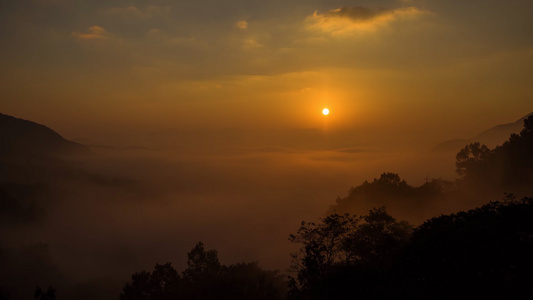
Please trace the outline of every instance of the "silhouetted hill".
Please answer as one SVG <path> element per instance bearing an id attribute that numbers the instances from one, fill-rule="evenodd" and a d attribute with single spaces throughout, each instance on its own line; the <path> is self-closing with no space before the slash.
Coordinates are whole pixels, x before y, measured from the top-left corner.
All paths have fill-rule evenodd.
<path id="1" fill-rule="evenodd" d="M 452 182 L 447 181 L 440 179 L 434 179 L 428 180 L 422 185 L 417 187 L 409 185 L 406 181 L 401 179 L 399 175 L 395 173 L 384 173 L 378 178 L 374 178 L 372 182 L 364 181 L 361 185 L 353 187 L 349 190 L 348 196 L 342 198 L 338 197 L 335 204 L 329 207 L 328 214 L 337 213 L 341 214 L 348 213 L 359 215 L 375 207 L 385 206 L 397 216 L 402 219 L 415 223 L 424 221 L 428 216 L 433 214 L 432 207 L 436 207 L 435 203 L 443 202 L 446 198 L 446 194 L 454 190 L 455 188 Z"/>
<path id="2" fill-rule="evenodd" d="M 473 137 L 468 139 L 452 139 L 439 144 L 433 147 L 432 151 L 437 152 L 457 152 L 466 145 L 471 143 L 478 142 L 486 145 L 491 148 L 501 144 L 509 138 L 512 133 L 518 133 L 523 128 L 524 120 L 533 114 L 533 112 L 512 123 L 503 124 L 497 125 L 480 133 Z"/>
<path id="3" fill-rule="evenodd" d="M 24 156 L 29 155 L 38 157 L 47 156 L 59 156 L 73 154 L 81 154 L 90 152 L 88 148 L 80 144 L 66 140 L 60 135 L 51 129 L 43 125 L 30 121 L 17 118 L 0 113 L 0 156 L 4 157 L 15 156 Z"/>

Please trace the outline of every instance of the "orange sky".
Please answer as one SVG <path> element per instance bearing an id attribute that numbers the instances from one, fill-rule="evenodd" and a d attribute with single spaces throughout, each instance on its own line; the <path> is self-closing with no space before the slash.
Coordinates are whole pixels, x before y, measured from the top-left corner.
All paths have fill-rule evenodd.
<path id="1" fill-rule="evenodd" d="M 181 258 L 199 240 L 220 251 L 223 263 L 258 260 L 265 266 L 284 269 L 289 265 L 291 246 L 287 235 L 295 232 L 302 220 L 314 221 L 350 189 L 385 172 L 395 172 L 414 187 L 431 178 L 455 179 L 455 153 L 429 153 L 433 146 L 451 138 L 469 138 L 495 125 L 512 122 L 533 111 L 533 1 L 529 0 L 173 0 L 0 0 L 0 112 L 46 125 L 71 140 L 86 144 L 118 147 L 92 147 L 95 155 L 70 166 L 92 179 L 85 183 L 76 176 L 57 183 L 61 198 L 50 206 L 46 224 L 27 228 L 36 241 L 46 241 L 67 275 L 86 277 L 115 274 L 122 284 L 131 273 L 169 260 L 185 263 Z M 421 211 L 414 223 L 458 209 L 441 202 L 436 210 Z M 330 115 L 322 116 L 322 108 L 329 107 Z M 93 183 L 95 177 L 110 185 Z M 19 238 L 11 232 L 5 236 Z"/>
<path id="2" fill-rule="evenodd" d="M 468 137 L 492 125 L 512 121 L 532 111 L 533 29 L 531 22 L 533 3 L 528 0 L 504 1 L 383 0 L 375 1 L 223 1 L 117 1 L 28 0 L 24 1 L 2 1 L 0 13 L 1 64 L 0 107 L 2 112 L 46 124 L 69 138 L 101 143 L 144 144 L 139 136 L 167 130 L 234 129 L 269 130 L 318 129 L 359 135 L 359 140 L 370 145 L 387 139 L 416 140 L 427 145 L 454 137 Z M 327 105 L 332 113 L 325 120 L 320 111 Z"/>

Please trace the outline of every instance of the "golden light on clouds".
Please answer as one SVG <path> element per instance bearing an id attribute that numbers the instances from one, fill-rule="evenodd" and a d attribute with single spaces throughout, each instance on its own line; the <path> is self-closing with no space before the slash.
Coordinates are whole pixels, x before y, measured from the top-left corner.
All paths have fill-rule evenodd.
<path id="1" fill-rule="evenodd" d="M 51 112 L 62 111 L 75 123 L 88 110 L 114 128 L 118 114 L 151 130 L 183 126 L 207 128 L 225 126 L 313 128 L 327 121 L 330 130 L 382 129 L 392 124 L 403 124 L 405 131 L 412 132 L 413 115 L 439 126 L 437 119 L 447 114 L 453 115 L 460 106 L 464 117 L 469 112 L 478 113 L 479 106 L 500 114 L 499 105 L 515 105 L 507 110 L 513 117 L 519 111 L 530 111 L 531 87 L 526 78 L 531 78 L 531 14 L 533 2 L 522 1 L 520 8 L 503 3 L 474 0 L 457 5 L 447 1 L 387 0 L 363 1 L 356 6 L 351 2 L 287 1 L 282 5 L 261 2 L 243 6 L 232 0 L 225 6 L 216 1 L 95 1 L 37 0 L 33 1 L 11 1 L 0 13 L 2 24 L 2 78 L 5 83 L 0 91 L 4 112 L 45 121 L 58 118 L 45 116 L 44 106 Z M 321 113 L 325 106 L 331 111 L 327 118 Z M 231 107 L 230 113 L 219 114 L 224 107 Z M 84 135 L 67 126 L 73 135 Z M 178 123 L 172 114 L 180 114 Z M 479 11 L 474 15 L 464 12 Z"/>
<path id="2" fill-rule="evenodd" d="M 334 35 L 340 35 L 355 32 L 373 32 L 394 22 L 398 21 L 411 19 L 424 14 L 429 13 L 413 6 L 402 8 L 389 10 L 385 9 L 373 9 L 362 7 L 344 7 L 330 10 L 324 13 L 319 13 L 316 10 L 311 16 L 307 17 L 308 28 L 314 30 L 327 33 Z"/>
<path id="3" fill-rule="evenodd" d="M 249 39 L 244 39 L 243 42 L 243 49 L 246 50 L 258 49 L 265 48 L 265 46 L 257 41 L 256 39 L 251 38 Z"/>
<path id="4" fill-rule="evenodd" d="M 235 27 L 239 29 L 244 30 L 248 29 L 248 22 L 243 20 L 240 21 L 235 24 Z"/>
<path id="5" fill-rule="evenodd" d="M 106 30 L 99 26 L 95 25 L 88 28 L 88 32 L 87 33 L 73 32 L 72 35 L 77 38 L 80 39 L 86 40 L 97 39 L 103 39 L 107 38 L 106 34 Z"/>

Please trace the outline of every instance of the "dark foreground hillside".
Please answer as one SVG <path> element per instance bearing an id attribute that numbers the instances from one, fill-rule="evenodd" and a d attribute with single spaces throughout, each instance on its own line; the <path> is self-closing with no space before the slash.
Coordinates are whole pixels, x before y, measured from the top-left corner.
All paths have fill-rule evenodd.
<path id="1" fill-rule="evenodd" d="M 323 219 L 317 224 L 312 223 L 304 224 L 292 240 L 303 245 L 295 261 L 297 276 L 293 278 L 289 295 L 291 299 L 532 299 L 533 259 L 533 197 L 517 200 L 510 197 L 502 202 L 493 202 L 469 211 L 432 218 L 410 232 L 407 227 L 390 216 L 382 209 L 373 211 L 368 215 L 358 219 L 350 216 L 333 215 Z"/>

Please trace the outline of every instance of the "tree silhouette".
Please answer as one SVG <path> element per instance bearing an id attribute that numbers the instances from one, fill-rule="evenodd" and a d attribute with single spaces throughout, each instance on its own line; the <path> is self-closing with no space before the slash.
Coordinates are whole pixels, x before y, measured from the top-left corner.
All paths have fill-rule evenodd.
<path id="1" fill-rule="evenodd" d="M 385 211 L 385 207 L 372 209 L 369 214 L 363 217 L 364 222 L 360 224 L 356 231 L 351 233 L 347 240 L 347 249 L 351 256 L 356 257 L 359 262 L 374 265 L 385 265 L 391 262 L 394 256 L 409 238 L 413 227 L 404 221 L 399 222 Z"/>
<path id="2" fill-rule="evenodd" d="M 524 198 L 521 202 L 512 199 L 502 202 L 492 202 L 470 211 L 437 217 L 429 220 L 415 229 L 411 240 L 402 257 L 398 273 L 399 283 L 396 287 L 406 299 L 420 299 L 424 298 L 441 299 L 460 298 L 483 299 L 533 299 L 532 281 L 533 257 L 533 198 Z"/>
<path id="3" fill-rule="evenodd" d="M 303 222 L 296 234 L 290 235 L 289 241 L 304 244 L 297 253 L 293 254 L 293 267 L 298 277 L 290 279 L 289 296 L 294 299 L 343 299 L 353 293 L 355 288 L 359 290 L 358 296 L 369 295 L 378 295 L 380 288 L 368 284 L 372 282 L 385 282 L 388 272 L 395 257 L 408 239 L 412 230 L 411 226 L 404 222 L 398 222 L 382 207 L 371 210 L 367 216 L 357 217 L 348 214 L 342 215 L 334 214 L 321 219 L 319 223 L 309 223 Z"/>
<path id="4" fill-rule="evenodd" d="M 221 291 L 223 287 L 221 283 L 222 272 L 222 267 L 218 259 L 218 254 L 216 250 L 205 250 L 203 243 L 199 242 L 187 255 L 188 256 L 187 267 L 183 272 L 184 285 L 182 290 L 183 296 L 187 299 L 216 299 L 221 296 Z"/>
<path id="5" fill-rule="evenodd" d="M 56 290 L 50 286 L 45 293 L 40 287 L 37 287 L 34 293 L 33 299 L 34 298 L 40 300 L 55 300 L 56 298 Z"/>
<path id="6" fill-rule="evenodd" d="M 193 282 L 204 280 L 209 280 L 214 278 L 220 275 L 221 270 L 221 266 L 218 259 L 218 254 L 216 250 L 211 250 L 205 251 L 203 242 L 199 242 L 188 254 L 187 269 L 183 273 L 184 279 Z"/>
<path id="7" fill-rule="evenodd" d="M 338 213 L 363 214 L 367 212 L 374 207 L 385 206 L 397 216 L 403 219 L 415 220 L 419 219 L 420 223 L 425 220 L 420 214 L 421 208 L 427 209 L 432 207 L 435 202 L 443 201 L 447 192 L 454 190 L 454 184 L 445 180 L 437 179 L 426 180 L 424 184 L 418 187 L 414 187 L 406 183 L 398 174 L 388 172 L 382 174 L 371 182 L 365 181 L 361 185 L 353 187 L 349 190 L 348 196 L 342 198 L 338 197 L 335 204 L 329 208 L 328 214 Z"/>
<path id="8" fill-rule="evenodd" d="M 347 264 L 351 259 L 351 254 L 346 248 L 349 235 L 356 230 L 359 219 L 348 214 L 343 215 L 333 214 L 322 219 L 318 224 L 311 222 L 310 223 L 302 222 L 300 227 L 295 235 L 291 234 L 289 238 L 290 242 L 303 244 L 298 253 L 293 254 L 293 263 L 292 267 L 297 273 L 297 280 L 299 285 L 302 290 L 307 290 L 311 289 L 330 272 L 336 264 L 344 263 Z M 293 289 L 298 288 L 293 285 Z"/>
<path id="9" fill-rule="evenodd" d="M 10 297 L 9 293 L 5 292 L 1 290 L 0 291 L 0 300 L 9 300 L 10 298 Z"/>
<path id="10" fill-rule="evenodd" d="M 379 179 L 375 180 L 379 185 L 386 186 L 398 187 L 407 185 L 406 184 L 405 180 L 401 180 L 398 174 L 394 173 L 387 172 L 382 174 L 381 175 Z"/>
<path id="11" fill-rule="evenodd" d="M 227 267 L 223 267 L 223 276 L 221 276 L 221 287 L 215 299 L 226 299 L 231 300 L 236 299 L 249 300 L 247 299 L 257 300 L 284 299 L 286 294 L 286 285 L 285 278 L 277 271 L 262 270 L 256 262 L 251 263 L 239 263 L 231 265 Z"/>
<path id="12" fill-rule="evenodd" d="M 181 278 L 170 262 L 163 265 L 157 264 L 152 272 L 143 271 L 132 275 L 131 282 L 125 285 L 120 296 L 120 300 L 141 300 L 200 299 L 241 300 L 250 299 L 254 300 L 283 299 L 286 289 L 284 280 L 278 271 L 270 271 L 261 269 L 257 263 L 240 263 L 228 266 L 221 265 L 218 259 L 217 250 L 206 250 L 203 243 L 199 242 L 188 254 L 187 268 L 182 273 Z"/>
<path id="13" fill-rule="evenodd" d="M 180 278 L 176 270 L 171 265 L 171 263 L 167 263 L 163 265 L 156 264 L 153 272 L 142 271 L 138 273 L 133 274 L 131 278 L 131 284 L 127 283 L 123 288 L 120 298 L 122 300 L 168 300 L 173 299 L 177 296 L 180 283 Z"/>
<path id="14" fill-rule="evenodd" d="M 467 173 L 473 171 L 473 166 L 481 164 L 484 161 L 493 153 L 487 146 L 483 145 L 482 146 L 479 142 L 475 142 L 468 145 L 463 148 L 456 156 L 456 172 L 462 176 L 467 175 Z"/>
<path id="15" fill-rule="evenodd" d="M 524 120 L 524 127 L 520 134 L 512 134 L 508 141 L 492 150 L 483 145 L 476 143 L 468 145 L 459 152 L 456 157 L 456 161 L 457 173 L 462 176 L 463 182 L 478 187 L 511 191 L 516 190 L 523 191 L 527 194 L 533 191 L 532 187 L 533 181 L 533 115 Z"/>

